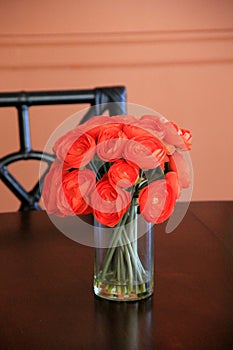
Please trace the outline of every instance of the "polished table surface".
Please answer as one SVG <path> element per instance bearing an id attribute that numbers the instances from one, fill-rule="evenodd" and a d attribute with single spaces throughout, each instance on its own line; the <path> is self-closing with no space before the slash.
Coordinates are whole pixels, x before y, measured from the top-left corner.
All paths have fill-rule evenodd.
<path id="1" fill-rule="evenodd" d="M 233 292 L 232 271 L 233 202 L 193 202 L 179 227 L 171 234 L 165 234 L 165 224 L 156 226 L 155 239 L 155 293 L 152 297 L 143 301 L 127 303 L 105 301 L 95 298 L 92 290 L 93 268 L 93 248 L 81 245 L 71 240 L 58 231 L 53 225 L 45 212 L 15 213 L 0 214 L 0 349 L 6 350 L 11 349 L 37 350 L 52 349 L 114 349 L 199 350 L 219 349 L 230 350 L 233 345 L 233 317 L 232 310 Z"/>

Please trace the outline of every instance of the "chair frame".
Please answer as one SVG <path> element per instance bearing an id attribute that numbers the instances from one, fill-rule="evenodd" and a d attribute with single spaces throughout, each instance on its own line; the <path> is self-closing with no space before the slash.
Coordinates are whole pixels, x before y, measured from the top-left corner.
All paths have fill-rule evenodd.
<path id="1" fill-rule="evenodd" d="M 43 183 L 43 179 L 48 171 L 51 164 L 55 158 L 54 154 L 43 153 L 42 151 L 34 150 L 31 145 L 30 129 L 29 112 L 29 108 L 36 106 L 55 105 L 78 104 L 90 104 L 91 107 L 80 123 L 82 123 L 89 119 L 95 115 L 101 115 L 104 111 L 108 110 L 110 115 L 122 115 L 126 114 L 126 88 L 123 86 L 115 86 L 111 87 L 103 87 L 85 90 L 68 90 L 56 91 L 10 92 L 0 93 L 0 107 L 16 107 L 18 114 L 18 122 L 19 132 L 20 150 L 9 154 L 0 159 L 0 178 L 3 182 L 18 199 L 21 203 L 19 211 L 40 210 L 39 202 L 41 195 L 41 186 Z M 10 172 L 8 168 L 9 165 L 20 160 L 36 160 L 46 162 L 48 167 L 42 177 L 29 192 L 26 190 Z"/>

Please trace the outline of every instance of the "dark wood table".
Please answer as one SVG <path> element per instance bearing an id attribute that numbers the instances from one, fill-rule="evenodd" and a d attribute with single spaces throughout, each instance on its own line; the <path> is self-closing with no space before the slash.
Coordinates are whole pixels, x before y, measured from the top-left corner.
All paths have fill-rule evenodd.
<path id="1" fill-rule="evenodd" d="M 58 231 L 51 223 L 45 212 L 15 213 L 0 214 L 0 349 L 28 350 L 63 349 L 112 349 L 201 350 L 217 349 L 231 350 L 233 342 L 233 325 L 232 304 L 233 298 L 232 265 L 233 202 L 193 202 L 179 227 L 171 234 L 164 233 L 165 224 L 156 226 L 156 255 L 155 292 L 152 298 L 136 303 L 123 303 L 100 300 L 94 297 L 92 289 L 93 267 L 93 248 L 83 246 L 69 239 Z"/>

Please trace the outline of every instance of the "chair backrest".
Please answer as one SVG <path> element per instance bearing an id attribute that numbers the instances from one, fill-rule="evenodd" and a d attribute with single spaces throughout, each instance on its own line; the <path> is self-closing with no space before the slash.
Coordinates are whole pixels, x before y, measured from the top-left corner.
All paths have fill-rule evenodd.
<path id="1" fill-rule="evenodd" d="M 75 104 L 90 104 L 91 107 L 83 118 L 81 122 L 84 122 L 95 115 L 101 115 L 104 111 L 108 110 L 110 115 L 121 115 L 126 114 L 126 88 L 123 86 L 115 86 L 111 87 L 105 87 L 86 90 L 47 91 L 33 92 L 12 92 L 0 93 L 0 107 L 15 107 L 18 112 L 18 120 L 20 147 L 18 151 L 9 154 L 0 159 L 0 178 L 4 183 L 19 200 L 21 202 L 19 211 L 40 210 L 39 202 L 41 195 L 41 183 L 51 164 L 55 158 L 53 154 L 43 154 L 42 151 L 33 150 L 31 146 L 29 116 L 29 109 L 35 106 Z M 8 165 L 21 160 L 39 160 L 47 163 L 48 167 L 41 179 L 37 181 L 34 187 L 28 192 L 9 171 Z"/>

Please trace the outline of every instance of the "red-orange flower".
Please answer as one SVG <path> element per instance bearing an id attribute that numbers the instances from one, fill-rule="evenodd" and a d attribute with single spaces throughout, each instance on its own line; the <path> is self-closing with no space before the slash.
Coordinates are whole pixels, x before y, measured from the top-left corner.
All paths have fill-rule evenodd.
<path id="1" fill-rule="evenodd" d="M 70 216 L 74 215 L 74 214 L 67 201 L 64 195 L 62 184 L 62 164 L 56 161 L 51 165 L 49 173 L 45 176 L 44 185 L 42 194 L 45 207 L 49 215 L 50 214 L 54 214 L 58 216 Z"/>
<path id="2" fill-rule="evenodd" d="M 132 124 L 128 124 L 123 126 L 123 130 L 126 135 L 128 139 L 131 139 L 135 137 L 143 136 L 148 135 L 146 136 L 151 136 L 151 133 L 147 130 L 140 126 L 142 125 L 137 121 L 136 123 Z"/>
<path id="3" fill-rule="evenodd" d="M 154 223 L 160 223 L 168 219 L 168 217 L 172 214 L 174 207 L 176 199 L 173 189 L 169 183 L 165 180 L 158 180 L 151 183 L 146 187 L 139 192 L 139 200 L 140 210 L 142 215 L 146 221 Z"/>
<path id="4" fill-rule="evenodd" d="M 55 151 L 59 160 L 64 161 L 64 169 L 75 168 L 79 168 L 84 166 L 89 163 L 95 154 L 96 146 L 94 139 L 86 133 L 80 133 L 80 130 L 75 133 L 69 133 L 57 141 L 54 147 L 54 151 Z"/>
<path id="5" fill-rule="evenodd" d="M 148 131 L 152 134 L 157 137 L 161 140 L 164 138 L 165 134 L 164 125 L 164 121 L 161 117 L 153 115 L 143 115 L 140 119 L 140 125 L 143 129 Z"/>
<path id="6" fill-rule="evenodd" d="M 66 155 L 69 149 L 72 145 L 77 139 L 79 137 L 82 135 L 82 131 L 78 127 L 74 129 L 61 136 L 55 143 L 53 147 L 53 151 L 56 155 L 57 157 L 60 161 L 64 161 Z"/>
<path id="7" fill-rule="evenodd" d="M 96 179 L 95 173 L 88 169 L 82 170 L 75 170 L 68 172 L 63 175 L 63 188 L 66 199 L 75 214 L 78 215 L 87 214 L 93 211 L 89 205 L 90 200 L 88 199 L 90 193 L 93 189 L 95 185 L 95 177 Z"/>
<path id="8" fill-rule="evenodd" d="M 132 122 L 127 124 L 123 127 L 123 130 L 129 139 L 137 136 L 148 135 L 152 135 L 160 139 L 161 140 L 164 138 L 165 134 L 164 125 L 165 121 L 160 117 L 153 115 L 143 115 L 140 119 L 136 119 L 136 118 L 132 119 Z"/>
<path id="9" fill-rule="evenodd" d="M 167 183 L 172 187 L 174 195 L 176 199 L 179 198 L 181 189 L 180 190 L 180 185 L 179 185 L 177 173 L 173 171 L 169 171 L 165 176 Z"/>
<path id="10" fill-rule="evenodd" d="M 97 148 L 97 153 L 99 157 L 100 158 L 105 161 L 112 162 L 120 158 L 121 158 L 125 142 L 127 138 L 123 131 L 122 130 L 122 125 L 120 124 L 114 123 L 116 124 L 111 124 L 110 127 L 101 129 L 100 132 L 98 139 Z"/>
<path id="11" fill-rule="evenodd" d="M 128 209 L 131 201 L 131 197 L 130 193 L 120 188 L 114 188 L 110 183 L 107 177 L 104 177 L 97 183 L 96 188 L 92 195 L 92 203 L 93 213 L 96 219 L 102 224 L 108 226 L 113 227 L 117 224 Z"/>
<path id="12" fill-rule="evenodd" d="M 114 116 L 110 118 L 116 122 L 116 123 L 120 123 L 126 125 L 124 124 L 128 125 L 131 125 L 137 122 L 138 120 L 137 118 L 131 115 L 116 115 L 118 116 Z"/>
<path id="13" fill-rule="evenodd" d="M 171 156 L 169 157 L 170 163 L 170 170 L 176 172 L 178 177 L 178 181 L 181 188 L 187 188 L 189 187 L 191 182 L 191 178 L 190 169 L 188 163 L 180 152 L 176 152 Z"/>
<path id="14" fill-rule="evenodd" d="M 97 141 L 98 138 L 100 133 L 104 128 L 108 128 L 112 126 L 110 125 L 117 122 L 115 121 L 114 121 L 112 117 L 108 116 L 94 116 L 83 124 L 84 128 L 85 131 L 90 135 Z"/>
<path id="15" fill-rule="evenodd" d="M 108 176 L 110 183 L 114 186 L 119 186 L 123 188 L 127 188 L 132 186 L 137 182 L 139 175 L 139 168 L 133 164 L 128 164 L 125 160 L 121 159 L 121 160 L 116 161 L 110 168 L 108 172 Z"/>
<path id="16" fill-rule="evenodd" d="M 168 122 L 164 124 L 165 135 L 164 139 L 168 144 L 173 145 L 181 149 L 182 150 L 190 150 L 191 148 L 191 141 L 192 137 L 191 132 L 185 129 L 181 129 L 173 122 Z"/>
<path id="17" fill-rule="evenodd" d="M 186 129 L 182 128 L 179 131 L 179 133 L 184 143 L 184 145 L 182 149 L 183 150 L 190 150 L 191 148 L 192 135 L 190 131 Z"/>
<path id="18" fill-rule="evenodd" d="M 166 156 L 166 152 L 164 147 L 162 143 L 155 137 L 142 135 L 144 136 L 138 136 L 131 139 L 126 142 L 125 147 L 123 152 L 124 158 L 128 161 L 132 162 L 140 168 L 145 169 L 152 169 L 164 163 Z"/>

